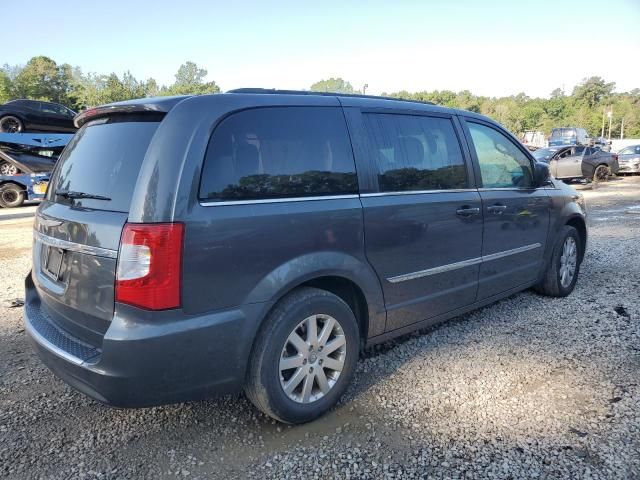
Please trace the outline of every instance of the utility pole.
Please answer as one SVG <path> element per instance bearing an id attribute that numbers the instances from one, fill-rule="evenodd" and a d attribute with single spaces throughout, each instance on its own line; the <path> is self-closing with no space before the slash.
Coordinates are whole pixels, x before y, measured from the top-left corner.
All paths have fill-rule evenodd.
<path id="1" fill-rule="evenodd" d="M 621 128 L 620 139 L 623 140 L 624 130 L 624 118 L 623 116 L 621 123 Z"/>
<path id="2" fill-rule="evenodd" d="M 605 117 L 606 107 L 603 107 L 602 120 L 602 124 L 601 137 L 604 138 L 605 124 Z"/>
<path id="3" fill-rule="evenodd" d="M 612 109 L 611 107 L 607 114 L 609 118 L 609 123 L 608 138 L 609 142 L 611 139 L 611 135 L 612 117 Z"/>

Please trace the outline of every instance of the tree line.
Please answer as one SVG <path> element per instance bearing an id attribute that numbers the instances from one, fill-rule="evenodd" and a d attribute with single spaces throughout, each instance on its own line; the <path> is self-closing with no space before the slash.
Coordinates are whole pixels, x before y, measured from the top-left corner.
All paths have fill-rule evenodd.
<path id="1" fill-rule="evenodd" d="M 542 131 L 548 135 L 552 128 L 567 126 L 584 127 L 591 136 L 601 136 L 604 118 L 604 136 L 609 135 L 609 121 L 608 112 L 611 112 L 611 138 L 619 138 L 623 127 L 625 138 L 640 138 L 640 87 L 627 92 L 615 92 L 615 82 L 607 82 L 600 77 L 594 76 L 584 80 L 573 88 L 569 94 L 559 88 L 552 91 L 549 98 L 532 98 L 523 93 L 502 97 L 477 96 L 467 90 L 456 92 L 445 90 L 410 92 L 406 90 L 381 94 L 390 97 L 431 102 L 443 106 L 463 109 L 489 116 L 517 134 L 530 130 Z M 342 78 L 331 78 L 313 84 L 310 90 L 348 93 L 362 93 Z"/>
<path id="2" fill-rule="evenodd" d="M 73 67 L 68 64 L 58 64 L 50 58 L 43 56 L 38 56 L 30 59 L 25 65 L 11 66 L 6 64 L 0 68 L 0 104 L 15 98 L 24 98 L 61 103 L 77 111 L 107 103 L 144 97 L 191 94 L 219 93 L 220 89 L 214 81 L 205 81 L 208 71 L 189 61 L 180 66 L 176 74 L 174 84 L 160 86 L 153 77 L 143 80 L 136 79 L 128 70 L 121 76 L 115 73 L 105 74 L 85 73 L 78 67 Z"/>
<path id="3" fill-rule="evenodd" d="M 583 80 L 568 93 L 559 88 L 550 93 L 550 98 L 532 98 L 523 93 L 501 97 L 476 96 L 467 90 L 456 92 L 445 90 L 410 92 L 404 90 L 382 94 L 391 97 L 432 102 L 439 105 L 468 110 L 490 116 L 518 135 L 527 130 L 540 130 L 549 135 L 551 128 L 566 126 L 576 126 L 584 128 L 593 136 L 600 136 L 604 117 L 605 123 L 605 137 L 609 132 L 609 120 L 607 113 L 611 111 L 611 138 L 619 138 L 623 127 L 625 137 L 640 138 L 640 87 L 627 92 L 615 92 L 615 82 L 608 82 L 596 76 Z M 102 104 L 142 97 L 169 95 L 219 93 L 220 89 L 216 82 L 206 80 L 208 71 L 189 61 L 181 65 L 175 75 L 175 82 L 169 85 L 159 85 L 153 77 L 145 80 L 135 78 L 129 71 L 119 75 L 115 73 L 106 74 L 84 73 L 79 67 L 66 64 L 57 64 L 53 59 L 43 56 L 32 57 L 25 65 L 12 66 L 6 65 L 0 68 L 0 103 L 15 98 L 27 98 L 61 103 L 77 111 Z M 349 82 L 341 78 L 332 77 L 315 82 L 309 89 L 313 91 L 349 93 L 362 93 Z"/>

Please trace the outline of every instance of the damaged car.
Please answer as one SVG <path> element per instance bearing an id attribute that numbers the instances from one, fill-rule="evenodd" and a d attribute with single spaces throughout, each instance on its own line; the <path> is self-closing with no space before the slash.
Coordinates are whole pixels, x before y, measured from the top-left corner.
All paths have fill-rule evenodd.
<path id="1" fill-rule="evenodd" d="M 553 177 L 566 181 L 584 179 L 588 181 L 606 181 L 610 176 L 619 173 L 618 155 L 593 147 L 578 145 L 573 146 L 554 146 L 537 150 L 531 153 L 537 160 L 548 164 Z"/>

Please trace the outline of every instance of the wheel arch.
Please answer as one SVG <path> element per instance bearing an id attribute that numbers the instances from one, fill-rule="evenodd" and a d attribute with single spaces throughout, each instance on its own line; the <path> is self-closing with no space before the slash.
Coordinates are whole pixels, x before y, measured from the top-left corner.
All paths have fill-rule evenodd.
<path id="1" fill-rule="evenodd" d="M 586 251 L 587 240 L 588 236 L 586 225 L 586 223 L 583 217 L 579 215 L 573 215 L 565 221 L 565 225 L 572 226 L 578 231 L 582 245 L 582 249 L 580 251 L 580 257 L 579 261 L 582 262 Z"/>
<path id="2" fill-rule="evenodd" d="M 381 286 L 377 276 L 369 264 L 353 256 L 339 252 L 316 252 L 293 259 L 277 268 L 263 278 L 249 294 L 243 303 L 267 302 L 273 306 L 292 291 L 303 286 L 310 286 L 328 291 L 343 299 L 352 309 L 358 321 L 362 339 L 385 332 L 386 314 Z M 260 320 L 257 330 L 259 329 L 271 310 L 270 308 Z"/>
<path id="3" fill-rule="evenodd" d="M 17 181 L 13 180 L 0 180 L 0 189 L 4 186 L 9 184 L 13 184 L 21 188 L 26 193 L 28 189 L 27 186 Z"/>

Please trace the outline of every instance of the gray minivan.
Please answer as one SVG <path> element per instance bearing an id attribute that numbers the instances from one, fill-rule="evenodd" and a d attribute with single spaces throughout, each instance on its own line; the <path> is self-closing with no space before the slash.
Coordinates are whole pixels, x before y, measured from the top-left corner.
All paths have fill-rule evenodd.
<path id="1" fill-rule="evenodd" d="M 34 221 L 33 268 L 26 280 L 25 329 L 44 362 L 70 385 L 104 403 L 122 407 L 140 407 L 194 399 L 243 389 L 256 407 L 282 422 L 299 423 L 314 419 L 334 406 L 351 382 L 361 348 L 445 320 L 530 287 L 550 296 L 566 296 L 574 289 L 587 241 L 584 200 L 570 187 L 550 178 L 547 165 L 537 163 L 517 139 L 495 122 L 478 114 L 421 103 L 365 96 L 247 89 L 224 94 L 140 99 L 89 109 L 75 118 L 79 130 L 61 156 Z"/>

